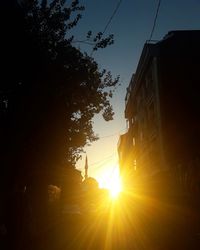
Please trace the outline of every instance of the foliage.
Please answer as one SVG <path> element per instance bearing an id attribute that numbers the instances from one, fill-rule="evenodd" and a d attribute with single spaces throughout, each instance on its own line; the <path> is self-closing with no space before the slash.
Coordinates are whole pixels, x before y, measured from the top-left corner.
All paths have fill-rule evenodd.
<path id="1" fill-rule="evenodd" d="M 92 129 L 92 119 L 94 115 L 101 112 L 106 121 L 113 119 L 114 112 L 110 103 L 110 99 L 118 83 L 119 78 L 113 79 L 111 73 L 105 70 L 99 70 L 98 64 L 92 57 L 73 46 L 74 37 L 71 34 L 71 29 L 73 29 L 81 18 L 81 13 L 85 8 L 80 5 L 78 0 L 73 0 L 70 5 L 65 0 L 41 1 L 33 0 L 31 1 L 24 1 L 19 12 L 23 26 L 17 26 L 18 32 L 21 36 L 18 43 L 20 56 L 17 63 L 13 68 L 9 67 L 10 72 L 17 69 L 17 75 L 7 79 L 7 82 L 1 92 L 2 107 L 1 112 L 6 112 L 10 124 L 13 124 L 7 132 L 16 146 L 14 149 L 16 155 L 22 154 L 24 158 L 19 160 L 25 165 L 32 159 L 31 165 L 48 165 L 48 166 L 67 162 L 74 165 L 85 145 L 93 141 L 98 140 Z M 103 39 L 103 34 L 99 33 L 92 38 L 92 32 L 88 32 L 86 41 L 92 41 L 93 46 L 93 50 L 103 48 L 113 43 L 113 34 Z"/>

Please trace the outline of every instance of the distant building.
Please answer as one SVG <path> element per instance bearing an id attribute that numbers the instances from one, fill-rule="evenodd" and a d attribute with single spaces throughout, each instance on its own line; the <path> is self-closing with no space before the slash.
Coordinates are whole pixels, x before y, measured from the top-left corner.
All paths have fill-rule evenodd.
<path id="1" fill-rule="evenodd" d="M 85 170 L 85 181 L 88 177 L 88 159 L 86 154 L 85 163 L 85 168 L 84 166 Z"/>
<path id="2" fill-rule="evenodd" d="M 137 69 L 130 82 L 125 99 L 125 117 L 127 120 L 127 133 L 121 136 L 118 145 L 118 149 L 121 171 L 126 173 L 135 170 L 141 175 L 151 176 L 159 172 L 169 170 L 180 177 L 184 173 L 187 177 L 196 175 L 200 177 L 200 167 L 198 164 L 200 156 L 200 79 L 200 31 L 171 31 L 160 41 L 152 43 L 151 41 L 145 43 L 137 68 Z"/>

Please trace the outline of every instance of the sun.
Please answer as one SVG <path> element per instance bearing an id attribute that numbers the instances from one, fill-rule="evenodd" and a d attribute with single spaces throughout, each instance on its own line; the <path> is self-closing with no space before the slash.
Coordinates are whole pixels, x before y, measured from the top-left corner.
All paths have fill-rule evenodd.
<path id="1" fill-rule="evenodd" d="M 116 200 L 121 192 L 122 192 L 122 185 L 119 168 L 118 164 L 112 164 L 109 162 L 110 163 L 106 164 L 104 169 L 99 174 L 97 178 L 100 188 L 104 188 L 108 190 L 109 192 L 109 198 L 112 200 Z"/>
<path id="2" fill-rule="evenodd" d="M 112 179 L 111 180 L 110 185 L 108 187 L 111 199 L 116 199 L 119 195 L 122 190 L 121 181 L 120 182 L 120 177 L 116 177 Z"/>

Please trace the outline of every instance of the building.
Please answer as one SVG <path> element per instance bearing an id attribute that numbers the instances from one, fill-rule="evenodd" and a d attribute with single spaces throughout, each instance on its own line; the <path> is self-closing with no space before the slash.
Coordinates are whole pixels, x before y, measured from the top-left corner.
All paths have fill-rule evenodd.
<path id="1" fill-rule="evenodd" d="M 172 173 L 180 179 L 185 175 L 188 183 L 192 181 L 191 176 L 199 176 L 198 181 L 200 184 L 200 160 L 200 94 L 199 90 L 200 82 L 200 30 L 195 31 L 170 31 L 162 40 L 155 42 L 149 41 L 145 43 L 135 74 L 133 75 L 128 88 L 125 100 L 125 117 L 127 121 L 127 133 L 121 135 L 118 145 L 118 149 L 121 171 L 129 175 L 136 170 L 137 174 L 144 176 L 153 176 L 158 173 L 166 171 Z"/>

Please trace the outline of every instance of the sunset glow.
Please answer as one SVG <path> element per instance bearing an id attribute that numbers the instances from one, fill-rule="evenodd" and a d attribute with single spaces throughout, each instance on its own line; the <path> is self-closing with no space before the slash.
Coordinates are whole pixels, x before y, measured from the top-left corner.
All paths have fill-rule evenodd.
<path id="1" fill-rule="evenodd" d="M 111 199 L 116 199 L 121 191 L 122 191 L 122 187 L 121 180 L 119 172 L 118 166 L 111 166 L 113 167 L 109 167 L 103 171 L 106 171 L 102 173 L 101 176 L 99 176 L 98 180 L 101 188 L 105 188 L 109 190 L 110 195 Z"/>
<path id="2" fill-rule="evenodd" d="M 110 194 L 110 195 L 112 199 L 116 199 L 121 191 L 122 191 L 122 188 L 120 178 L 119 176 L 114 176 L 114 178 L 110 180 L 109 186 L 108 187 Z"/>

